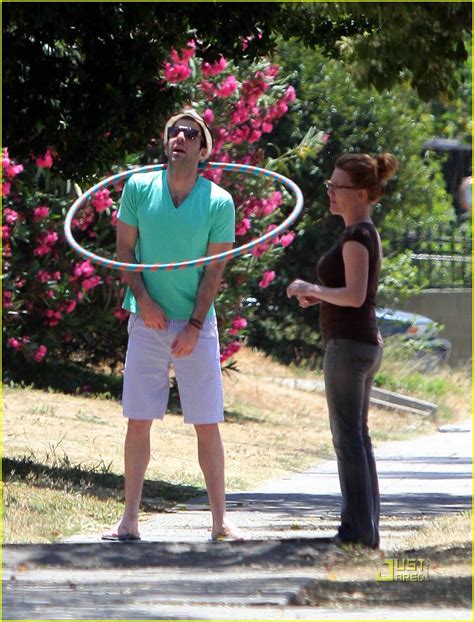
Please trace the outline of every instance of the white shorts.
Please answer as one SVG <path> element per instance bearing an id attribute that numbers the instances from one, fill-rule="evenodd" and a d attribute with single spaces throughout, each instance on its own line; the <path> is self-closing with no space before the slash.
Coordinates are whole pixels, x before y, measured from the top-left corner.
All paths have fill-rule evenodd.
<path id="1" fill-rule="evenodd" d="M 131 313 L 128 325 L 129 339 L 125 364 L 122 403 L 124 416 L 130 419 L 149 420 L 163 418 L 166 411 L 169 397 L 169 370 L 171 362 L 176 376 L 185 423 L 196 424 L 206 424 L 223 422 L 223 399 L 219 344 L 216 317 L 206 319 L 200 333 L 195 349 L 188 357 L 174 357 L 171 353 L 171 345 L 177 333 L 185 326 L 187 322 L 170 320 L 167 328 L 162 330 L 147 328 L 139 315 Z"/>

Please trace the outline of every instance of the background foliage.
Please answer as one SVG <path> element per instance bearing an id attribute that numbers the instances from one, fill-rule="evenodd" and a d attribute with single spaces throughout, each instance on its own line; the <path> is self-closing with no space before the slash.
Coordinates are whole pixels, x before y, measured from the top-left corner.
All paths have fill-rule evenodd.
<path id="1" fill-rule="evenodd" d="M 422 98 L 453 96 L 459 83 L 458 66 L 468 57 L 464 41 L 471 28 L 471 3 L 358 3 L 287 3 L 283 2 L 223 3 L 144 3 L 140 2 L 86 3 L 41 3 L 3 2 L 3 144 L 11 145 L 20 159 L 51 146 L 62 156 L 57 165 L 58 172 L 78 178 L 104 170 L 130 153 L 142 149 L 180 101 L 178 92 L 171 92 L 163 80 L 163 64 L 171 48 L 183 48 L 192 33 L 199 43 L 198 56 L 207 61 L 216 60 L 220 54 L 235 61 L 250 60 L 278 50 L 280 34 L 283 39 L 294 38 L 309 49 L 320 48 L 326 56 L 344 60 L 358 86 L 372 85 L 379 89 L 390 88 L 402 80 L 411 82 Z M 241 44 L 243 37 L 248 42 L 244 50 Z"/>
<path id="2" fill-rule="evenodd" d="M 436 220 L 455 225 L 455 217 L 441 177 L 442 160 L 423 150 L 424 141 L 433 135 L 470 137 L 470 71 L 468 58 L 471 3 L 251 3 L 252 21 L 247 3 L 19 3 L 3 2 L 3 139 L 10 151 L 3 151 L 3 278 L 4 344 L 7 367 L 25 373 L 50 355 L 60 360 L 117 361 L 123 358 L 125 332 L 119 322 L 125 319 L 120 307 L 121 285 L 117 278 L 79 260 L 63 242 L 61 227 L 65 212 L 73 200 L 72 181 L 84 188 L 113 171 L 155 160 L 161 151 L 160 130 L 167 115 L 189 101 L 207 115 L 218 139 L 213 159 L 242 161 L 269 166 L 293 177 L 304 191 L 306 207 L 290 252 L 283 251 L 292 241 L 292 233 L 232 266 L 219 298 L 225 359 L 230 356 L 251 323 L 251 341 L 287 360 L 318 356 L 317 310 L 300 311 L 283 296 L 287 282 L 297 276 L 313 280 L 316 261 L 337 233 L 340 224 L 326 217 L 327 203 L 321 182 L 330 175 L 334 159 L 343 150 L 379 151 L 387 148 L 399 157 L 402 167 L 375 217 L 386 244 L 399 231 L 400 223 L 427 226 Z M 264 231 L 289 210 L 288 198 L 250 178 L 244 186 L 231 176 L 221 182 L 232 189 L 238 209 L 238 242 L 244 242 Z M 86 245 L 113 253 L 114 223 L 120 187 L 93 200 L 76 224 L 76 233 Z M 405 252 L 386 261 L 381 292 L 412 288 L 415 270 Z M 282 66 L 278 73 L 266 55 Z"/>
<path id="3" fill-rule="evenodd" d="M 302 161 L 292 160 L 286 172 L 302 187 L 305 198 L 303 218 L 296 224 L 297 236 L 291 248 L 276 260 L 273 268 L 277 276 L 272 286 L 264 291 L 254 290 L 256 317 L 249 329 L 249 341 L 286 362 L 296 359 L 315 362 L 321 353 L 320 335 L 317 331 L 319 311 L 317 306 L 301 311 L 294 299 L 289 300 L 282 293 L 291 280 L 298 277 L 315 283 L 317 260 L 330 246 L 341 231 L 343 221 L 328 214 L 328 201 L 323 181 L 331 176 L 335 160 L 344 151 L 376 153 L 387 150 L 395 154 L 401 164 L 396 178 L 389 183 L 386 194 L 374 210 L 374 221 L 381 233 L 385 254 L 379 297 L 380 301 L 400 298 L 417 287 L 418 269 L 409 258 L 410 251 L 392 250 L 391 243 L 404 230 L 428 230 L 444 222 L 453 231 L 458 225 L 452 199 L 447 192 L 441 169 L 441 158 L 423 148 L 426 141 L 444 129 L 440 115 L 436 116 L 431 105 L 423 103 L 408 83 L 399 84 L 390 90 L 379 93 L 374 87 L 358 88 L 354 83 L 351 73 L 340 61 L 327 59 L 321 51 L 309 50 L 303 51 L 296 41 L 280 42 L 279 57 L 283 72 L 291 74 L 298 97 L 292 112 L 279 126 L 267 148 L 269 154 L 276 154 L 298 140 L 312 126 L 325 132 L 327 140 L 318 155 Z M 465 127 L 471 116 L 459 115 L 458 124 Z"/>

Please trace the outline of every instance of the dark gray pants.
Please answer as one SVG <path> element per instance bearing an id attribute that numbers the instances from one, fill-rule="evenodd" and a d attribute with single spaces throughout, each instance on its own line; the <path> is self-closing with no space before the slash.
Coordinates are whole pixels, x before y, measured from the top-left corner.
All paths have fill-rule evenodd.
<path id="1" fill-rule="evenodd" d="M 380 508 L 377 472 L 368 427 L 369 398 L 374 377 L 380 366 L 383 350 L 380 346 L 344 339 L 332 339 L 327 345 L 324 360 L 324 376 L 331 431 L 337 459 L 342 498 L 341 523 L 339 530 L 339 539 L 350 542 L 359 542 L 371 547 L 379 547 L 379 520 Z"/>

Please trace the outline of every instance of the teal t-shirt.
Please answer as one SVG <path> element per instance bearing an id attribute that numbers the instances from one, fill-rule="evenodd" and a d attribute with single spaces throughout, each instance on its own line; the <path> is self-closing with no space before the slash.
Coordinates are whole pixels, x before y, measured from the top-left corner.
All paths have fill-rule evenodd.
<path id="1" fill-rule="evenodd" d="M 167 182 L 167 170 L 155 172 L 138 173 L 131 176 L 123 189 L 118 217 L 124 223 L 138 228 L 136 255 L 138 263 L 167 263 L 191 260 L 206 256 L 208 243 L 235 242 L 235 210 L 231 195 L 216 184 L 200 176 L 189 195 L 177 209 L 173 204 Z M 192 315 L 198 289 L 204 267 L 179 270 L 151 272 L 147 271 L 141 272 L 148 293 L 163 309 L 167 317 L 174 320 L 188 320 Z M 138 303 L 128 287 L 123 307 L 134 313 L 139 313 Z M 207 317 L 216 315 L 212 305 Z"/>

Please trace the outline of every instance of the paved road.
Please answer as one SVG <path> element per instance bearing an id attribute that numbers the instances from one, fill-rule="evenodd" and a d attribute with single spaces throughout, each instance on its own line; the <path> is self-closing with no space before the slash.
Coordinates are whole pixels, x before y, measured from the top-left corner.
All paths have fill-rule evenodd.
<path id="1" fill-rule="evenodd" d="M 366 575 L 363 581 L 353 582 L 343 567 L 348 553 L 336 548 L 329 540 L 337 525 L 340 499 L 335 461 L 324 461 L 304 473 L 296 473 L 265 485 L 255 492 L 237 492 L 229 495 L 229 509 L 235 524 L 249 531 L 252 540 L 244 543 L 209 543 L 210 513 L 203 499 L 194 500 L 183 510 L 157 515 L 142 527 L 143 541 L 138 543 L 102 543 L 98 536 L 77 537 L 66 543 L 54 545 L 13 545 L 4 547 L 3 619 L 408 619 L 470 619 L 470 575 L 454 581 L 443 574 L 443 559 L 420 583 L 396 582 L 376 582 L 374 578 L 386 568 L 382 552 L 364 554 L 360 561 Z M 386 559 L 396 555 L 408 534 L 417 530 L 433 517 L 471 509 L 471 434 L 469 425 L 457 431 L 446 431 L 408 441 L 384 444 L 376 449 L 382 499 L 382 547 Z"/>

